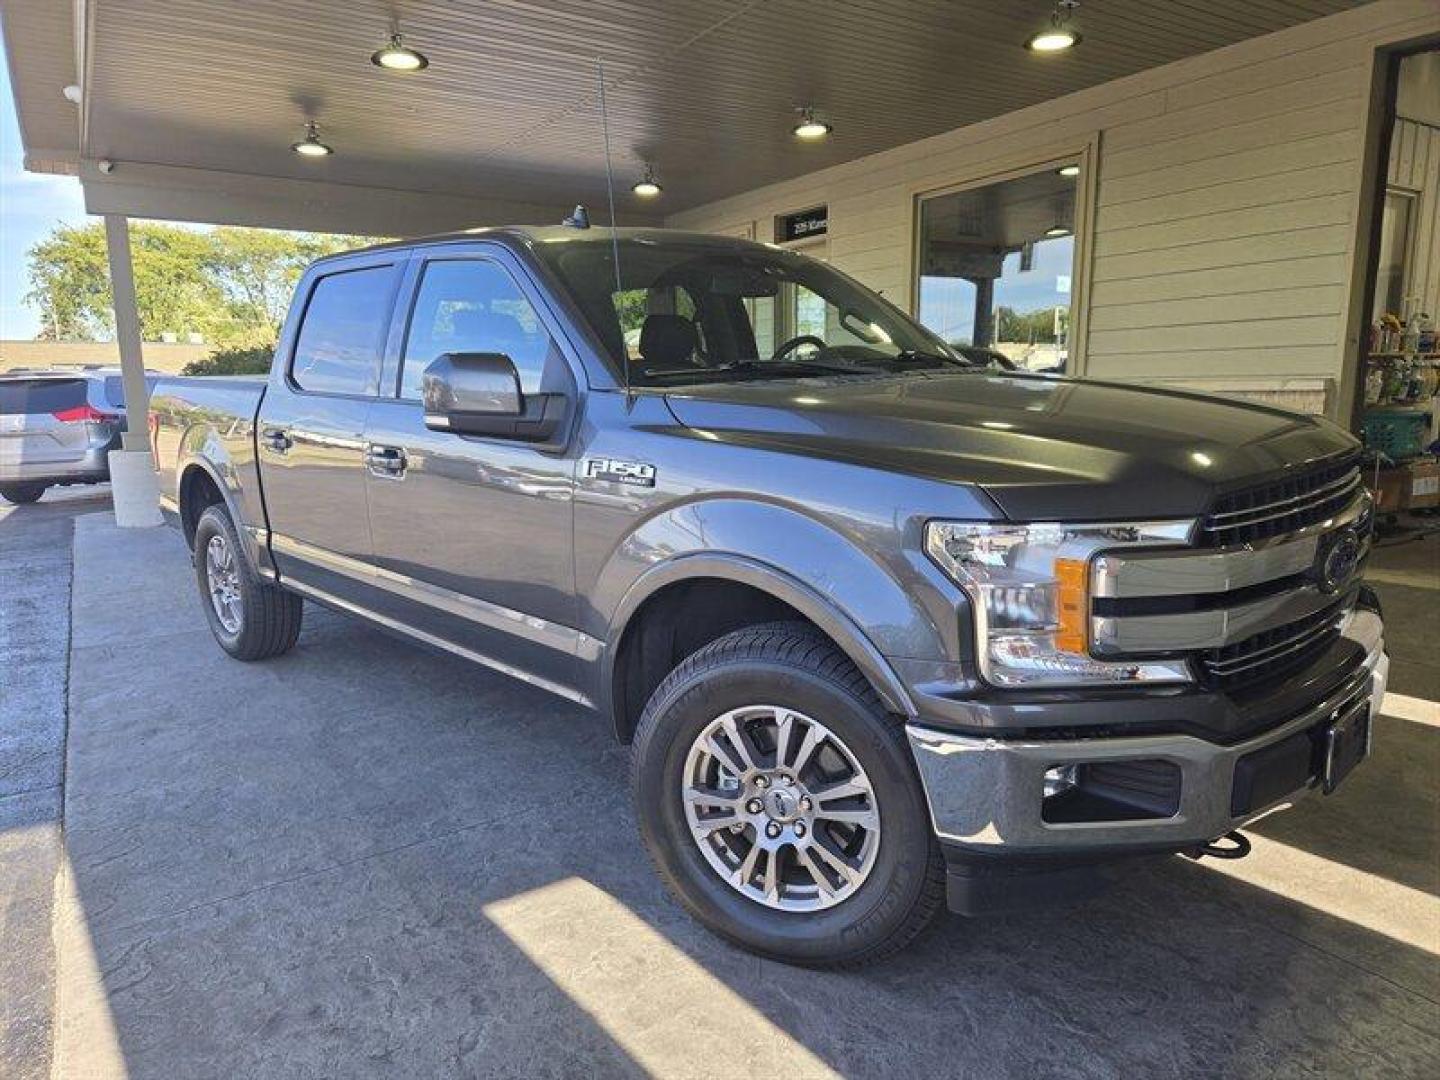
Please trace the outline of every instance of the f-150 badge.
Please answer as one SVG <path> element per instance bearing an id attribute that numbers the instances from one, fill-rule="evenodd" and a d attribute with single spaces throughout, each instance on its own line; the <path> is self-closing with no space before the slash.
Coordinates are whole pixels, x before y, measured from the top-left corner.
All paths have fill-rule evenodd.
<path id="1" fill-rule="evenodd" d="M 654 487 L 656 480 L 656 467 L 650 464 L 609 458 L 589 458 L 584 461 L 584 474 L 587 479 L 605 480 L 633 486 Z"/>

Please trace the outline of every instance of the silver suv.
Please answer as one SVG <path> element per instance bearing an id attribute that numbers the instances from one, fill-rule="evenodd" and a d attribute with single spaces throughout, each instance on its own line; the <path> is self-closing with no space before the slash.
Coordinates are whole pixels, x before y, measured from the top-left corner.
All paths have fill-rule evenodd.
<path id="1" fill-rule="evenodd" d="M 0 374 L 0 495 L 12 503 L 35 503 L 49 486 L 106 482 L 109 478 L 108 451 L 119 448 L 125 427 L 123 383 L 117 368 L 50 369 L 46 370 L 20 369 Z"/>

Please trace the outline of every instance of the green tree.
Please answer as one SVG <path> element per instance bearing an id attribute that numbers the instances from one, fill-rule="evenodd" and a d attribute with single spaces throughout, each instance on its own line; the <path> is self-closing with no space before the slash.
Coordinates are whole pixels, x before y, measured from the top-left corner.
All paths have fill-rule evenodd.
<path id="1" fill-rule="evenodd" d="M 255 345 L 251 346 L 240 346 L 218 349 L 202 359 L 188 363 L 182 368 L 181 375 L 263 375 L 269 373 L 274 345 Z"/>
<path id="2" fill-rule="evenodd" d="M 285 314 L 291 292 L 305 266 L 319 256 L 369 242 L 359 238 L 226 227 L 200 231 L 156 222 L 135 222 L 131 228 L 132 257 L 142 338 L 154 341 L 168 332 L 180 336 L 197 333 L 222 346 L 267 346 L 273 343 Z M 24 298 L 41 316 L 43 339 L 91 340 L 113 334 L 113 315 L 103 223 L 96 221 L 79 227 L 61 226 L 29 250 L 29 290 Z"/>

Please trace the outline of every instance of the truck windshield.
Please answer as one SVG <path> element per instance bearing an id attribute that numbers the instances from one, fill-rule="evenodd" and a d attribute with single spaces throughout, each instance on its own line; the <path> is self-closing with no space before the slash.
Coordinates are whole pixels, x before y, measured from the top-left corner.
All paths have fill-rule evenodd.
<path id="1" fill-rule="evenodd" d="M 877 373 L 950 366 L 975 367 L 892 305 L 821 262 L 795 253 L 739 241 L 621 239 L 618 245 L 621 274 L 617 283 L 611 239 L 605 235 L 538 244 L 539 254 L 561 280 L 604 345 L 618 373 L 627 366 L 631 385 L 666 387 L 729 379 L 789 378 L 828 373 Z"/>

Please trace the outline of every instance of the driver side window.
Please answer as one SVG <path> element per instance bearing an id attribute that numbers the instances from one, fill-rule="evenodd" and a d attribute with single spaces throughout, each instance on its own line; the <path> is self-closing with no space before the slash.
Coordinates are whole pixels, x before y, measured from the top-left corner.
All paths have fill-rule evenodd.
<path id="1" fill-rule="evenodd" d="M 453 352 L 504 353 L 513 361 L 519 374 L 522 394 L 540 393 L 547 364 L 560 355 L 535 311 L 508 273 L 496 263 L 481 259 L 458 260 L 437 260 L 427 263 L 415 301 L 403 353 L 401 399 L 420 400 L 423 369 L 440 355 Z"/>

